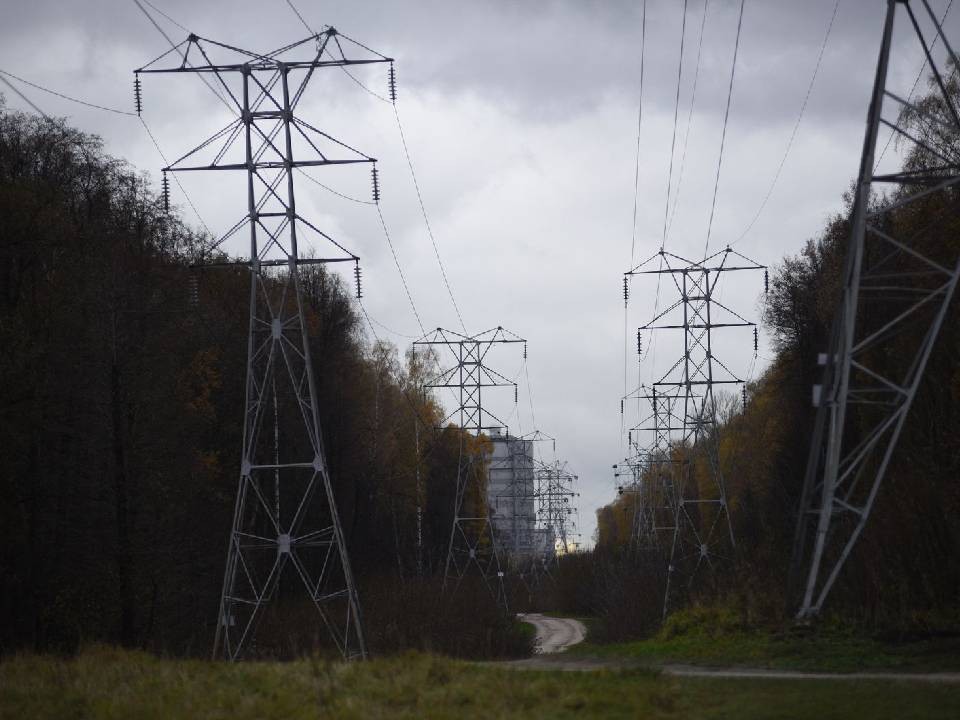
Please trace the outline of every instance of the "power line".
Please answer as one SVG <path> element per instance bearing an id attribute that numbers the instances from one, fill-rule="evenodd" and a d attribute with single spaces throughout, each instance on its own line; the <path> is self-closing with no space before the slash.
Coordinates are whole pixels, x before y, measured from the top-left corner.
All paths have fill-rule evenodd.
<path id="1" fill-rule="evenodd" d="M 636 139 L 634 187 L 631 238 L 630 267 L 634 266 L 637 224 L 640 156 L 643 100 L 643 88 L 645 57 L 646 1 L 644 0 L 642 8 L 641 27 L 641 44 L 640 73 Z M 628 307 L 629 281 L 625 276 L 624 319 L 623 390 L 625 396 L 628 390 L 628 338 L 629 312 Z M 623 440 L 624 424 L 624 417 L 621 412 L 621 444 Z"/>
<path id="2" fill-rule="evenodd" d="M 368 319 L 383 330 L 395 336 L 410 340 L 415 340 L 422 336 L 420 336 L 403 333 L 393 329 L 375 318 L 371 316 L 367 312 Z"/>
<path id="3" fill-rule="evenodd" d="M 687 12 L 688 0 L 684 0 L 681 33 L 680 50 L 678 62 L 677 84 L 670 157 L 664 217 L 663 242 L 665 244 L 670 203 L 676 136 L 680 94 L 685 37 L 686 17 Z"/>
<path id="4" fill-rule="evenodd" d="M 419 313 L 413 299 L 388 230 L 379 204 L 377 204 L 377 210 L 386 239 L 393 258 L 404 289 L 418 325 L 425 336 L 426 332 L 421 320 Z"/>
<path id="5" fill-rule="evenodd" d="M 35 111 L 47 120 L 52 122 L 52 118 L 42 110 L 17 88 L 4 77 L 0 74 L 0 80 L 6 85 Z"/>
<path id="6" fill-rule="evenodd" d="M 634 263 L 638 206 L 640 154 L 643 99 L 643 86 L 644 74 L 645 52 L 646 11 L 647 1 L 643 0 L 641 27 L 641 47 L 639 92 L 635 162 L 634 193 L 630 265 L 631 269 Z"/>
<path id="7" fill-rule="evenodd" d="M 1 75 L 6 75 L 37 89 L 73 102 L 94 108 L 129 116 L 136 116 L 136 113 L 124 111 L 99 105 L 65 95 L 26 80 L 4 70 L 0 70 L 0 79 L 35 110 L 47 120 L 52 120 L 49 116 L 7 80 Z M 178 178 L 174 173 L 174 179 L 198 219 L 208 234 L 213 235 Z M 142 117 L 137 116 L 165 164 L 169 164 L 155 137 Z"/>
<path id="8" fill-rule="evenodd" d="M 746 228 L 736 240 L 731 245 L 737 243 L 747 235 L 759 218 L 766 206 L 774 190 L 796 137 L 819 71 L 825 51 L 840 4 L 840 0 L 836 0 L 823 41 L 820 48 L 815 66 L 809 83 L 797 118 L 783 154 L 770 186 L 765 195 L 755 215 Z"/>
<path id="9" fill-rule="evenodd" d="M 457 316 L 463 330 L 468 333 L 459 308 L 456 302 L 446 270 L 442 261 L 423 201 L 422 195 L 406 140 L 396 103 L 393 103 L 394 112 L 402 144 L 426 227 L 441 273 L 443 280 Z"/>
<path id="10" fill-rule="evenodd" d="M 213 236 L 212 232 L 205 222 L 188 194 L 180 181 L 177 173 L 171 173 L 174 180 L 183 194 L 185 198 L 200 222 L 202 224 L 208 235 Z M 139 116 L 140 121 L 155 147 L 158 153 L 164 162 L 165 166 L 169 167 L 170 164 L 160 147 L 155 137 L 147 125 L 142 116 Z"/>
<path id="11" fill-rule="evenodd" d="M 373 202 L 376 206 L 382 229 L 410 306 L 422 334 L 426 334 L 421 318 L 415 303 L 389 232 L 379 203 Z M 285 0 L 286 3 L 309 32 L 315 34 L 314 30 L 306 21 L 295 5 L 291 0 Z M 311 177 L 314 182 L 342 197 L 357 202 L 365 202 L 347 196 L 328 188 Z M 348 72 L 347 74 L 359 85 L 369 92 L 373 93 Z M 363 313 L 367 314 L 365 308 Z M 383 327 L 391 332 L 388 328 Z"/>
<path id="12" fill-rule="evenodd" d="M 148 0 L 143 0 L 141 1 L 147 5 L 170 22 L 185 32 L 189 33 L 190 30 L 178 22 L 158 7 Z"/>
<path id="13" fill-rule="evenodd" d="M 186 32 L 190 32 L 187 28 L 148 0 L 132 0 L 155 28 L 167 41 L 173 50 L 177 51 L 186 63 L 186 58 L 180 49 L 141 4 L 143 2 L 170 22 Z M 358 204 L 376 204 L 371 201 L 362 200 L 340 192 L 319 181 L 302 168 L 296 168 L 300 174 L 329 193 Z M 202 75 L 198 75 L 207 87 L 227 108 L 232 114 L 236 115 L 237 111 Z M 195 213 L 209 233 L 210 231 L 206 224 L 200 216 L 175 173 L 174 178 Z M 169 165 L 156 140 L 141 117 L 144 126 L 165 163 Z M 209 249 L 215 248 L 218 243 Z"/>
<path id="14" fill-rule="evenodd" d="M 740 41 L 745 0 L 741 0 L 737 28 L 734 51 L 726 104 L 717 169 L 710 216 L 703 255 L 707 255 L 714 217 L 724 148 L 730 110 L 737 58 Z"/>
<path id="15" fill-rule="evenodd" d="M 312 27 L 308 24 L 302 15 L 292 1 L 293 0 L 285 0 L 287 4 L 307 30 L 312 34 L 316 34 Z"/>
<path id="16" fill-rule="evenodd" d="M 165 38 L 170 45 L 172 49 L 178 53 L 187 67 L 193 68 L 193 66 L 188 60 L 186 55 L 180 48 L 160 26 L 141 3 L 141 0 L 132 0 L 132 1 L 161 35 Z M 208 88 L 232 113 L 236 113 L 237 109 L 226 100 L 210 83 L 201 73 L 194 73 Z M 148 2 L 152 8 L 169 20 L 174 24 L 188 32 L 188 30 L 164 13 L 159 10 L 152 4 Z"/>
<path id="17" fill-rule="evenodd" d="M 667 231 L 668 236 L 671 229 L 678 206 L 684 172 L 693 113 L 698 85 L 699 73 L 701 62 L 704 32 L 709 0 L 704 0 L 703 12 L 699 31 L 697 56 L 690 103 L 684 137 L 682 154 L 677 186 L 670 215 Z"/>
<path id="18" fill-rule="evenodd" d="M 466 327 L 456 301 L 429 222 L 421 192 L 397 108 L 394 102 L 393 106 L 397 124 L 404 151 L 428 233 L 439 265 L 444 283 L 462 328 L 466 331 Z M 423 331 L 423 326 L 398 259 L 383 217 L 381 209 L 378 204 L 378 212 L 384 232 L 404 288 L 418 324 Z M 368 88 L 358 79 L 341 66 L 342 70 L 359 86 L 374 97 L 386 102 L 392 102 Z M 284 0 L 308 31 L 314 32 L 291 0 Z"/>
<path id="19" fill-rule="evenodd" d="M 372 90 L 344 67 L 340 65 L 340 69 L 357 85 L 367 93 L 373 97 L 385 103 L 391 103 L 390 99 L 383 96 Z"/>
<path id="20" fill-rule="evenodd" d="M 365 200 L 350 196 L 340 192 L 326 185 L 307 173 L 304 169 L 298 167 L 297 169 L 299 173 L 315 184 L 328 192 L 341 198 L 358 204 L 371 205 L 375 205 L 377 202 L 370 200 Z"/>
<path id="21" fill-rule="evenodd" d="M 86 106 L 122 115 L 135 116 L 136 113 L 100 105 L 69 96 L 25 79 L 7 71 L 0 69 L 0 73 L 36 89 L 69 101 Z"/>
<path id="22" fill-rule="evenodd" d="M 343 66 L 339 66 L 342 71 L 356 84 L 367 93 L 379 100 L 388 103 L 392 101 L 373 91 Z M 286 3 L 304 26 L 311 34 L 316 35 L 316 31 L 307 22 L 302 14 L 291 0 L 285 0 Z M 327 50 L 328 54 L 333 55 Z"/>

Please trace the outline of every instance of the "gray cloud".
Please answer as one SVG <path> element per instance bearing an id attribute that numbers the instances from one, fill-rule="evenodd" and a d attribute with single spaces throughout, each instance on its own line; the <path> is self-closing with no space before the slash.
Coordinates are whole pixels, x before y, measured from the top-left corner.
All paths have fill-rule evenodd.
<path id="1" fill-rule="evenodd" d="M 397 60 L 400 90 L 399 106 L 436 236 L 466 321 L 473 331 L 501 324 L 530 339 L 529 369 L 538 426 L 558 439 L 558 449 L 582 478 L 581 522 L 589 538 L 596 506 L 614 497 L 610 465 L 621 457 L 619 398 L 623 391 L 624 346 L 620 275 L 629 266 L 640 54 L 640 2 L 341 2 L 310 4 L 297 2 L 310 24 L 328 23 Z M 841 204 L 841 196 L 856 170 L 885 2 L 843 0 L 795 145 L 764 214 L 737 249 L 769 265 L 799 248 Z M 808 85 L 835 0 L 748 0 L 711 247 L 736 240 L 756 213 L 778 166 Z M 127 110 L 132 106 L 132 70 L 167 49 L 166 42 L 129 1 L 91 0 L 78 3 L 40 0 L 12 7 L 0 32 L 0 68 L 78 97 Z M 383 210 L 425 327 L 456 326 L 411 185 L 391 110 L 338 73 L 322 77 L 303 110 L 307 118 L 379 159 L 384 186 Z M 679 203 L 667 245 L 691 257 L 703 254 L 739 3 L 734 0 L 711 0 Z M 661 244 L 674 105 L 681 1 L 649 0 L 635 260 L 652 255 Z M 364 258 L 368 309 L 379 322 L 406 335 L 419 334 L 374 212 L 306 185 L 298 198 L 309 214 Z M 158 0 L 153 3 L 198 34 L 253 48 L 273 48 L 306 33 L 284 0 L 253 2 Z M 230 118 L 196 79 L 148 79 L 145 117 L 170 157 Z M 39 106 L 105 138 L 108 150 L 147 170 L 162 164 L 137 119 L 80 107 L 23 87 Z M 197 177 L 184 181 L 205 220 L 218 231 L 227 228 L 243 210 L 242 194 L 230 195 L 234 180 Z M 679 171 L 703 0 L 689 0 L 674 183 Z M 755 364 L 749 337 L 731 337 L 723 350 L 741 374 L 759 373 L 769 352 L 765 338 Z M 892 75 L 908 92 L 922 61 L 920 52 L 899 33 Z M 655 378 L 678 352 L 677 339 L 662 335 L 639 375 L 645 382 Z M 655 284 L 637 280 L 627 322 L 632 329 L 654 312 Z M 723 298 L 746 313 L 754 310 L 762 284 L 759 280 L 730 284 Z M 531 430 L 531 415 L 523 390 L 516 410 L 506 390 L 494 412 Z M 332 170 L 322 180 L 341 190 L 367 195 L 368 177 Z M 360 73 L 371 88 L 383 91 L 383 69 Z M 520 356 L 504 353 L 502 369 L 510 377 L 520 369 Z M 158 16 L 157 21 L 177 41 L 185 32 Z M 638 378 L 635 356 L 628 353 L 629 386 Z M 174 200 L 191 216 L 183 198 L 175 190 Z M 960 11 L 950 18 L 949 29 L 957 30 Z"/>

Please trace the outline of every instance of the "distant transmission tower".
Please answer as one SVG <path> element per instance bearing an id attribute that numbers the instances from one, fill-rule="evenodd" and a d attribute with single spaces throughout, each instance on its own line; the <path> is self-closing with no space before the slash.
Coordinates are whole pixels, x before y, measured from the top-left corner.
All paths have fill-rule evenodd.
<path id="1" fill-rule="evenodd" d="M 504 584 L 504 570 L 490 517 L 483 479 L 479 477 L 478 457 L 463 446 L 464 433 L 477 438 L 492 430 L 506 429 L 506 424 L 482 406 L 484 388 L 512 386 L 516 400 L 516 384 L 486 364 L 488 354 L 495 345 L 527 342 L 523 339 L 501 327 L 478 334 L 470 336 L 439 328 L 415 342 L 413 346 L 446 347 L 453 357 L 455 363 L 424 384 L 424 388 L 452 388 L 458 391 L 458 406 L 441 423 L 441 427 L 456 417 L 460 428 L 460 451 L 456 481 L 454 516 L 445 566 L 443 588 L 453 581 L 455 591 L 468 573 L 474 572 L 480 576 L 495 599 L 506 608 L 507 599 Z M 474 513 L 468 513 L 465 501 L 472 490 L 475 496 Z"/>
<path id="2" fill-rule="evenodd" d="M 628 481 L 618 481 L 618 493 L 631 499 L 633 506 L 631 546 L 635 549 L 670 546 L 675 531 L 678 506 L 677 492 L 680 485 L 680 475 L 687 461 L 674 455 L 673 434 L 684 430 L 683 420 L 674 413 L 679 402 L 676 394 L 657 393 L 657 387 L 649 388 L 642 385 L 624 399 L 648 403 L 651 410 L 629 431 L 628 438 L 632 455 L 614 467 L 615 478 L 628 477 Z M 652 433 L 652 441 L 644 448 L 641 439 L 645 433 Z"/>
<path id="3" fill-rule="evenodd" d="M 357 594 L 332 489 L 324 448 L 299 275 L 300 266 L 343 261 L 357 263 L 359 259 L 298 213 L 294 189 L 296 176 L 311 168 L 354 163 L 371 163 L 375 160 L 344 144 L 294 114 L 310 82 L 317 69 L 392 61 L 330 29 L 262 55 L 192 35 L 135 73 L 198 73 L 239 116 L 163 171 L 172 172 L 241 170 L 246 174 L 247 215 L 220 239 L 224 241 L 246 226 L 249 230 L 250 259 L 229 264 L 250 267 L 249 328 L 241 468 L 216 632 L 214 656 L 234 661 L 249 648 L 267 605 L 279 599 L 281 587 L 301 591 L 344 658 L 364 657 L 366 653 Z M 301 258 L 299 248 L 315 240 L 338 250 L 330 257 Z M 171 67 L 157 67 L 169 55 L 176 61 Z M 359 55 L 355 60 L 345 57 L 344 45 Z M 270 414 L 272 432 L 262 432 Z"/>
<path id="4" fill-rule="evenodd" d="M 688 589 L 703 565 L 713 568 L 719 560 L 728 559 L 735 545 L 724 480 L 720 465 L 717 432 L 716 386 L 739 385 L 744 382 L 715 354 L 713 335 L 719 329 L 756 326 L 722 303 L 715 295 L 718 282 L 725 272 L 765 270 L 765 268 L 728 247 L 698 262 L 693 262 L 663 250 L 630 271 L 626 275 L 668 274 L 680 297 L 640 330 L 682 330 L 684 340 L 684 354 L 652 385 L 660 401 L 668 405 L 654 406 L 656 442 L 668 441 L 668 457 L 679 449 L 684 455 L 700 446 L 706 455 L 710 480 L 705 487 L 693 481 L 691 463 L 685 456 L 673 475 L 672 497 L 666 499 L 674 505 L 674 529 L 670 551 L 663 613 L 668 611 L 678 574 L 686 577 Z M 673 437 L 672 403 L 676 403 L 679 420 L 679 437 Z"/>
<path id="5" fill-rule="evenodd" d="M 896 215 L 922 212 L 916 203 L 943 200 L 954 208 L 960 163 L 950 147 L 960 135 L 955 74 L 960 62 L 927 0 L 888 0 L 852 213 L 842 298 L 835 317 L 829 351 L 821 357 L 825 377 L 819 389 L 819 406 L 801 500 L 792 567 L 791 590 L 803 586 L 797 616 L 801 619 L 817 616 L 867 522 L 960 277 L 960 261 L 937 234 L 957 218 L 954 209 L 932 219 L 921 232 L 904 230 Z M 935 103 L 916 103 L 895 90 L 888 75 L 896 19 L 908 20 L 907 31 L 922 48 L 933 79 Z M 903 171 L 877 174 L 876 142 L 882 125 L 910 150 L 919 151 L 915 161 Z M 929 144 L 900 125 L 900 113 L 914 116 L 942 141 Z M 939 66 L 932 52 L 938 39 L 946 50 L 947 62 Z M 884 117 L 885 101 L 893 112 Z M 878 204 L 875 194 L 888 193 Z M 949 78 L 943 65 L 952 65 Z M 898 42 L 898 52 L 908 47 Z"/>
<path id="6" fill-rule="evenodd" d="M 538 519 L 547 536 L 547 541 L 552 551 L 552 557 L 555 562 L 560 554 L 566 554 L 573 551 L 577 545 L 574 538 L 577 533 L 574 518 L 577 509 L 570 501 L 580 495 L 572 489 L 578 478 L 567 468 L 567 462 L 557 461 L 541 464 L 537 474 Z"/>
<path id="7" fill-rule="evenodd" d="M 543 531 L 537 527 L 537 507 L 538 495 L 536 481 L 538 461 L 535 455 L 535 442 L 551 442 L 555 453 L 555 438 L 536 430 L 519 438 L 509 445 L 510 482 L 497 497 L 497 502 L 505 502 L 510 512 L 509 533 L 499 533 L 500 547 L 506 550 L 508 571 L 517 577 L 530 593 L 539 585 L 543 575 L 547 574 L 545 537 Z"/>

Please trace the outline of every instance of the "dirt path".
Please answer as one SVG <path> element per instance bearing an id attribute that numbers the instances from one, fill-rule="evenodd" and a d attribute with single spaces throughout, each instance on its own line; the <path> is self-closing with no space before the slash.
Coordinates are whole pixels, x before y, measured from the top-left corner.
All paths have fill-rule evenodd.
<path id="1" fill-rule="evenodd" d="M 560 653 L 571 646 L 583 641 L 586 636 L 586 628 L 580 621 L 570 618 L 562 618 L 552 617 L 536 613 L 529 613 L 518 616 L 521 620 L 534 626 L 536 630 L 535 647 L 535 654 L 549 654 Z"/>
<path id="2" fill-rule="evenodd" d="M 797 679 L 820 680 L 879 680 L 947 683 L 960 683 L 960 673 L 954 672 L 931 673 L 889 672 L 863 672 L 847 673 L 795 671 L 742 668 L 708 668 L 680 665 L 667 665 L 662 667 L 662 672 L 668 675 L 690 677 L 746 679 Z"/>
<path id="3" fill-rule="evenodd" d="M 862 672 L 848 673 L 793 671 L 758 668 L 713 668 L 684 665 L 671 665 L 655 666 L 627 659 L 579 657 L 541 655 L 535 657 L 497 664 L 519 669 L 577 672 L 604 670 L 621 670 L 642 669 L 658 671 L 667 676 L 706 678 L 772 680 L 813 680 L 828 681 L 881 680 L 893 682 L 914 682 L 960 684 L 960 672 L 926 673 L 896 672 Z"/>
<path id="4" fill-rule="evenodd" d="M 527 659 L 496 663 L 496 665 L 522 669 L 568 671 L 620 670 L 637 669 L 659 670 L 664 675 L 682 677 L 773 680 L 877 680 L 960 684 L 960 672 L 922 673 L 876 671 L 849 673 L 796 671 L 759 668 L 713 668 L 674 664 L 655 666 L 628 659 L 579 657 L 561 655 L 566 649 L 583 641 L 586 636 L 586 629 L 582 622 L 571 618 L 558 618 L 537 613 L 519 614 L 519 619 L 534 626 L 536 630 L 535 656 Z"/>

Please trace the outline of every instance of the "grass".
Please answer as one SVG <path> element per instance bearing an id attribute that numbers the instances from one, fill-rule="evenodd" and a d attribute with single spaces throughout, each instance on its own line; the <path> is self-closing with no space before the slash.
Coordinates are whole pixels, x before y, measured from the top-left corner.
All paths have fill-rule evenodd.
<path id="1" fill-rule="evenodd" d="M 0 718 L 164 719 L 189 718 L 257 719 L 352 718 L 551 718 L 738 718 L 956 718 L 960 713 L 960 686 L 911 682 L 729 680 L 673 678 L 642 670 L 561 673 L 517 670 L 479 665 L 414 653 L 349 665 L 307 660 L 288 663 L 241 663 L 233 665 L 196 660 L 167 660 L 140 653 L 93 647 L 74 659 L 22 655 L 0 662 Z"/>
<path id="2" fill-rule="evenodd" d="M 884 641 L 836 628 L 824 628 L 809 633 L 777 632 L 742 627 L 725 617 L 724 611 L 713 608 L 696 608 L 671 615 L 661 631 L 653 638 L 639 641 L 605 644 L 588 641 L 572 648 L 567 652 L 580 656 L 627 659 L 642 665 L 686 664 L 719 667 L 733 666 L 831 672 L 879 671 L 921 672 L 960 671 L 960 637 L 894 642 Z"/>

